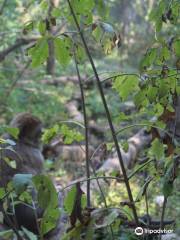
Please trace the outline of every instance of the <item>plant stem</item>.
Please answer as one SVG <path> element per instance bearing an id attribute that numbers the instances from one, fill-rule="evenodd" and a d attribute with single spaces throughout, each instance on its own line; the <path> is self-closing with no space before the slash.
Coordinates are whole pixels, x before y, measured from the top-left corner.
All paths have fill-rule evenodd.
<path id="1" fill-rule="evenodd" d="M 80 74 L 79 70 L 78 65 L 77 59 L 75 51 L 74 52 L 74 57 L 76 69 L 78 78 L 79 84 L 81 95 L 82 104 L 83 112 L 84 121 L 85 131 L 85 137 L 86 161 L 86 176 L 88 180 L 90 178 L 90 171 L 89 154 L 89 147 L 88 130 L 88 122 L 86 110 L 85 101 L 83 86 L 83 85 Z M 91 204 L 90 197 L 90 180 L 87 181 L 87 208 L 90 208 Z"/>
<path id="2" fill-rule="evenodd" d="M 95 177 L 91 177 L 88 179 L 84 179 L 76 181 L 75 181 L 72 183 L 62 188 L 59 192 L 61 192 L 68 188 L 73 186 L 77 184 L 75 183 L 80 183 L 87 182 L 89 179 L 89 181 L 99 179 L 103 179 L 107 180 L 105 179 L 116 180 L 122 182 L 124 182 L 124 179 L 122 178 L 110 176 L 99 176 Z"/>
<path id="3" fill-rule="evenodd" d="M 70 1 L 71 0 L 67 0 L 72 15 L 78 30 L 85 49 L 91 65 L 94 72 L 98 87 L 101 97 L 105 110 L 107 117 L 108 122 L 110 127 L 114 143 L 115 143 L 115 145 L 118 157 L 120 166 L 123 174 L 124 180 L 126 187 L 129 199 L 133 213 L 135 222 L 136 222 L 136 225 L 138 225 L 138 218 L 135 205 L 132 194 L 130 186 L 126 172 L 122 157 L 116 134 L 112 121 L 108 106 L 105 98 L 104 94 L 99 77 L 93 60 L 86 42 L 84 36 L 82 32 L 71 4 Z"/>
<path id="4" fill-rule="evenodd" d="M 101 194 L 102 199 L 104 203 L 106 209 L 108 209 L 108 207 L 104 193 L 102 188 L 101 187 L 100 182 L 99 184 L 99 179 L 97 177 L 98 177 L 95 170 L 93 165 L 91 161 L 92 157 L 91 156 L 90 163 L 91 167 L 93 171 L 93 174 L 96 178 L 96 180 L 99 190 Z M 110 226 L 109 226 L 112 238 L 113 240 L 114 238 L 114 234 L 113 229 L 111 224 Z"/>
<path id="5" fill-rule="evenodd" d="M 164 218 L 165 212 L 167 201 L 167 197 L 164 197 L 164 201 L 163 204 L 161 217 L 160 226 L 160 230 L 162 230 L 164 227 Z M 159 240 L 161 240 L 161 235 L 162 235 L 160 231 L 159 238 Z"/>

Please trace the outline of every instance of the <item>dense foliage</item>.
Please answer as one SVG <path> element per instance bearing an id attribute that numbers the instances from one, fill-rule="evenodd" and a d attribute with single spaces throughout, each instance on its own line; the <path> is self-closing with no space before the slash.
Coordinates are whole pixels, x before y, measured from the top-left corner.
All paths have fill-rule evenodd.
<path id="1" fill-rule="evenodd" d="M 180 210 L 178 205 L 179 193 L 179 172 L 180 144 L 178 130 L 180 134 L 180 82 L 179 78 L 180 62 L 180 37 L 178 29 L 180 9 L 180 2 L 176 0 L 168 1 L 164 0 L 156 1 L 102 1 L 88 0 L 58 1 L 54 0 L 30 1 L 18 1 L 1 1 L 0 19 L 5 23 L 0 26 L 2 34 L 0 36 L 1 46 L 0 50 L 1 72 L 0 76 L 1 86 L 0 90 L 1 114 L 0 120 L 2 133 L 7 132 L 16 138 L 19 130 L 8 128 L 5 124 L 16 112 L 29 111 L 43 119 L 46 127 L 42 139 L 45 145 L 49 143 L 55 138 L 61 136 L 64 145 L 85 143 L 86 161 L 86 169 L 81 175 L 87 178 L 72 184 L 66 182 L 71 188 L 66 195 L 63 208 L 58 208 L 58 194 L 49 176 L 44 175 L 34 176 L 27 174 L 16 174 L 6 189 L 0 188 L 0 198 L 4 206 L 10 197 L 31 205 L 34 200 L 27 189 L 35 188 L 37 192 L 37 202 L 45 211 L 40 223 L 39 237 L 23 228 L 20 234 L 30 239 L 43 239 L 44 235 L 54 228 L 59 217 L 65 212 L 69 217 L 69 221 L 66 227 L 68 231 L 60 239 L 141 239 L 133 233 L 136 227 L 149 220 L 137 217 L 151 215 L 159 220 L 159 228 L 164 229 L 164 220 L 168 215 L 176 221 L 176 232 L 180 226 L 179 218 Z M 88 151 L 88 145 L 90 141 L 88 134 L 90 119 L 101 126 L 108 123 L 108 130 L 105 134 L 105 143 L 108 150 L 117 151 L 121 170 L 115 171 L 108 176 L 94 171 L 90 174 L 91 163 Z M 142 163 L 138 162 L 128 171 L 124 166 L 120 149 L 128 150 L 127 136 L 131 136 L 135 129 L 144 128 L 153 137 L 150 145 L 141 153 L 140 158 L 146 161 Z M 66 105 L 72 98 L 80 98 L 83 115 L 83 123 L 75 120 L 71 121 Z M 99 185 L 100 196 L 93 195 L 89 186 L 91 178 L 97 180 L 101 178 L 112 178 L 111 186 L 104 194 Z M 153 200 L 157 195 L 163 195 L 164 201 L 161 210 L 157 210 Z M 58 80 L 64 75 L 68 76 L 77 75 L 79 85 L 65 79 L 59 85 Z M 7 240 L 17 233 L 11 229 L 0 233 Z M 55 174 L 50 171 L 51 175 L 63 178 L 64 174 L 57 169 Z M 1 144 L 13 145 L 13 141 L 0 139 Z M 81 189 L 81 183 L 87 182 L 86 195 Z M 16 167 L 14 162 L 6 160 L 11 167 Z M 147 239 L 159 237 L 148 235 Z M 122 175 L 123 184 L 118 182 Z M 59 193 L 66 190 L 66 185 Z M 67 169 L 65 175 L 69 175 Z"/>

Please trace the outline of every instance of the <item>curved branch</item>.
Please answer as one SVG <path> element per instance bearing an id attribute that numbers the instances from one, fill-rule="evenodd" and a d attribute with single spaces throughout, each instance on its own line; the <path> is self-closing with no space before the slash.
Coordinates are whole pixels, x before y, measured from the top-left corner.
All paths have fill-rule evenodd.
<path id="1" fill-rule="evenodd" d="M 8 54 L 14 51 L 18 48 L 24 45 L 26 45 L 32 42 L 34 42 L 38 39 L 36 38 L 27 39 L 25 38 L 20 38 L 22 39 L 17 39 L 15 43 L 7 48 L 0 52 L 0 62 L 4 61 L 4 60 Z"/>

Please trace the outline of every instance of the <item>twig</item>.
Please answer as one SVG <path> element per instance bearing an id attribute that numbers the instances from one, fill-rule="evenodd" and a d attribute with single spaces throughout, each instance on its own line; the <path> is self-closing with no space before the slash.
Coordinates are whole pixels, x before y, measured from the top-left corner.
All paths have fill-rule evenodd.
<path id="1" fill-rule="evenodd" d="M 34 215 L 35 216 L 36 224 L 38 232 L 39 236 L 40 234 L 40 229 L 39 225 L 38 220 L 37 210 L 33 199 L 32 198 L 32 203 Z"/>
<path id="2" fill-rule="evenodd" d="M 163 205 L 161 218 L 160 225 L 160 229 L 161 231 L 163 229 L 164 225 L 164 218 L 165 212 L 167 201 L 167 197 L 164 197 L 164 200 Z M 159 238 L 159 240 L 161 240 L 161 235 L 162 235 L 160 230 Z"/>
<path id="3" fill-rule="evenodd" d="M 68 185 L 61 189 L 60 188 L 60 192 L 64 191 L 66 189 L 75 185 L 77 184 L 75 183 L 80 183 L 87 182 L 89 179 L 89 181 L 99 179 L 108 179 L 115 180 L 119 181 L 124 182 L 124 179 L 122 178 L 110 176 L 98 176 L 96 177 L 91 177 L 88 179 L 84 179 L 77 181 L 74 182 Z"/>
<path id="4" fill-rule="evenodd" d="M 88 123 L 86 111 L 85 100 L 83 87 L 83 83 L 82 83 L 80 74 L 78 66 L 77 59 L 75 51 L 74 52 L 74 57 L 76 69 L 78 77 L 80 90 L 81 94 L 82 105 L 83 111 L 84 122 L 85 130 L 85 138 L 86 156 L 86 173 L 87 179 L 90 178 L 90 172 L 89 155 L 89 149 L 88 132 Z M 90 180 L 88 180 L 87 183 L 87 207 L 89 208 L 91 204 L 90 201 Z"/>
<path id="5" fill-rule="evenodd" d="M 114 127 L 112 121 L 111 117 L 104 94 L 103 89 L 101 85 L 101 82 L 98 75 L 95 65 L 86 42 L 84 36 L 82 32 L 71 4 L 70 1 L 71 0 L 67 0 L 69 7 L 76 25 L 78 30 L 85 49 L 91 65 L 94 72 L 98 87 L 101 97 L 105 110 L 107 117 L 108 122 L 111 130 L 112 135 L 115 145 L 119 161 L 120 166 L 123 174 L 124 180 L 128 194 L 129 200 L 131 202 L 133 215 L 134 215 L 134 219 L 136 223 L 137 226 L 138 224 L 138 218 L 135 205 L 132 194 L 130 186 L 126 172 L 122 157 L 120 149 L 116 135 Z"/>
<path id="6" fill-rule="evenodd" d="M 133 73 L 128 73 L 130 74 L 126 73 L 120 73 L 118 74 L 117 74 L 113 76 L 108 77 L 102 80 L 101 79 L 101 83 L 103 83 L 109 80 L 111 80 L 118 77 L 125 76 L 135 76 L 139 78 L 141 77 L 137 74 Z"/>
<path id="7" fill-rule="evenodd" d="M 104 193 L 99 182 L 98 175 L 97 175 L 94 167 L 92 163 L 92 160 L 94 155 L 96 151 L 95 149 L 95 151 L 91 156 L 89 160 L 91 168 L 92 168 L 93 172 L 93 174 L 96 178 L 95 180 L 96 180 L 99 190 L 101 194 L 102 199 L 104 203 L 106 209 L 108 209 L 108 207 Z M 114 239 L 114 235 L 113 230 L 111 225 L 110 224 L 110 229 L 112 237 L 112 239 Z M 80 144 L 79 145 L 83 152 L 85 152 L 85 151 Z"/>
<path id="8" fill-rule="evenodd" d="M 93 173 L 96 178 L 96 181 L 100 192 L 104 203 L 106 209 L 108 209 L 108 207 L 104 193 L 99 182 L 99 179 L 97 177 L 98 177 L 95 170 L 93 165 L 91 161 L 90 160 L 91 167 L 93 171 Z M 114 238 L 114 234 L 112 226 L 110 224 L 109 228 L 110 226 L 110 230 L 112 237 L 113 240 Z M 91 158 L 92 160 L 92 155 Z"/>
<path id="9" fill-rule="evenodd" d="M 15 42 L 16 43 L 12 45 L 4 50 L 0 52 L 0 62 L 2 62 L 8 54 L 15 50 L 23 45 L 30 44 L 28 43 L 34 42 L 38 39 L 29 39 L 21 38 L 23 39 L 19 39 Z"/>
<path id="10" fill-rule="evenodd" d="M 30 60 L 29 60 L 21 71 L 16 78 L 12 83 L 10 87 L 7 91 L 5 96 L 6 100 L 8 98 L 15 87 L 17 83 L 22 77 L 25 71 L 29 66 L 30 64 Z"/>
<path id="11" fill-rule="evenodd" d="M 166 133 L 169 137 L 172 137 L 172 134 L 168 131 L 153 124 L 140 123 L 138 124 L 129 125 L 121 129 L 116 132 L 116 135 L 120 134 L 121 132 L 130 128 L 137 127 L 135 126 L 139 127 L 137 126 L 151 127 L 161 131 L 162 132 Z"/>
<path id="12" fill-rule="evenodd" d="M 145 191 L 145 198 L 146 212 L 147 218 L 147 222 L 148 230 L 150 225 L 149 212 L 149 208 L 148 201 L 148 197 L 147 188 Z M 148 240 L 148 236 L 146 236 L 146 239 Z"/>

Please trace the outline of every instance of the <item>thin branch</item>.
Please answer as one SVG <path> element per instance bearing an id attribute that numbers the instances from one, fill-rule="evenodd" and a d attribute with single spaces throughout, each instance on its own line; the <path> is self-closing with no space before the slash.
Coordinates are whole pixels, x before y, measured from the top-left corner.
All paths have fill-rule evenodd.
<path id="1" fill-rule="evenodd" d="M 114 78 L 116 78 L 122 76 L 135 76 L 139 78 L 141 77 L 137 74 L 133 73 L 131 74 L 130 72 L 129 74 L 127 73 L 119 73 L 119 74 L 105 78 L 106 79 L 101 80 L 101 83 L 103 83 Z"/>
<path id="2" fill-rule="evenodd" d="M 87 179 L 90 178 L 90 172 L 89 155 L 89 149 L 88 132 L 88 122 L 86 110 L 85 101 L 83 86 L 83 83 L 82 83 L 80 74 L 78 66 L 77 59 L 75 51 L 74 52 L 74 57 L 76 69 L 78 77 L 80 90 L 81 94 L 81 98 L 83 111 L 84 122 L 85 130 L 85 137 L 86 161 L 86 173 Z M 87 183 L 87 207 L 89 208 L 91 206 L 90 197 L 90 180 L 88 180 Z"/>
<path id="3" fill-rule="evenodd" d="M 38 232 L 38 235 L 40 235 L 40 231 L 41 233 L 38 221 L 37 209 L 36 208 L 34 200 L 32 199 L 33 212 L 34 212 L 35 219 Z"/>
<path id="4" fill-rule="evenodd" d="M 10 53 L 23 45 L 30 44 L 28 43 L 34 42 L 38 39 L 33 38 L 31 39 L 20 38 L 22 39 L 17 39 L 15 43 L 7 48 L 0 52 L 0 62 L 4 61 L 5 57 Z"/>
<path id="5" fill-rule="evenodd" d="M 6 93 L 5 98 L 6 99 L 9 97 L 15 87 L 17 83 L 22 77 L 25 71 L 29 66 L 30 65 L 30 61 L 29 60 L 21 71 L 16 78 L 15 80 L 14 78 L 14 80 L 9 88 Z"/>
<path id="6" fill-rule="evenodd" d="M 100 192 L 101 194 L 102 199 L 104 203 L 106 209 L 108 209 L 108 207 L 104 193 L 99 182 L 98 175 L 97 175 L 93 165 L 91 161 L 92 160 L 92 156 L 91 155 L 90 164 L 93 171 L 93 175 L 96 177 L 96 181 Z M 112 225 L 108 226 L 110 227 L 110 230 L 111 234 L 113 240 L 114 238 L 114 234 L 113 230 Z"/>
<path id="7" fill-rule="evenodd" d="M 122 156 L 118 142 L 115 131 L 112 121 L 108 106 L 104 95 L 103 89 L 101 85 L 101 82 L 99 77 L 93 60 L 88 47 L 86 41 L 82 32 L 71 4 L 70 1 L 71 0 L 67 0 L 71 12 L 76 25 L 83 43 L 85 49 L 91 65 L 94 72 L 98 87 L 101 97 L 105 110 L 107 117 L 108 122 L 111 130 L 112 135 L 115 145 L 119 161 L 120 166 L 123 174 L 124 180 L 126 187 L 130 203 L 131 203 L 133 215 L 134 215 L 134 219 L 136 223 L 137 226 L 138 224 L 138 218 L 135 205 L 132 194 L 130 186 L 126 172 L 125 166 L 124 165 Z"/>
<path id="8" fill-rule="evenodd" d="M 89 160 L 91 168 L 92 168 L 93 172 L 93 175 L 96 177 L 95 181 L 96 180 L 100 193 L 106 209 L 108 209 L 108 207 L 104 193 L 99 182 L 99 179 L 97 178 L 98 176 L 96 173 L 96 172 L 91 160 L 93 159 L 94 153 L 93 153 L 90 158 Z M 111 225 L 110 224 L 110 229 L 112 237 L 112 239 L 114 239 L 114 235 L 113 230 Z M 80 143 L 79 145 L 83 152 L 85 152 L 85 150 L 81 147 Z"/>
<path id="9" fill-rule="evenodd" d="M 121 132 L 130 128 L 137 127 L 135 126 L 139 127 L 137 126 L 151 127 L 161 131 L 162 132 L 166 133 L 168 136 L 172 138 L 172 134 L 166 130 L 157 126 L 152 124 L 140 123 L 139 124 L 135 124 L 129 125 L 121 129 L 116 132 L 116 135 L 120 134 Z"/>
<path id="10" fill-rule="evenodd" d="M 78 183 L 82 183 L 93 180 L 100 179 L 105 179 L 105 180 L 107 179 L 121 181 L 119 182 L 124 182 L 124 179 L 119 177 L 107 176 L 99 176 L 95 177 L 91 177 L 88 179 L 84 179 L 76 181 L 66 186 L 60 190 L 60 192 L 64 191 L 64 190 L 77 184 Z"/>
<path id="11" fill-rule="evenodd" d="M 164 200 L 163 205 L 161 218 L 160 225 L 160 229 L 161 231 L 163 229 L 164 225 L 164 220 L 165 212 L 167 201 L 167 197 L 164 197 Z M 161 235 L 162 235 L 160 230 L 159 238 L 159 240 L 161 240 Z"/>

